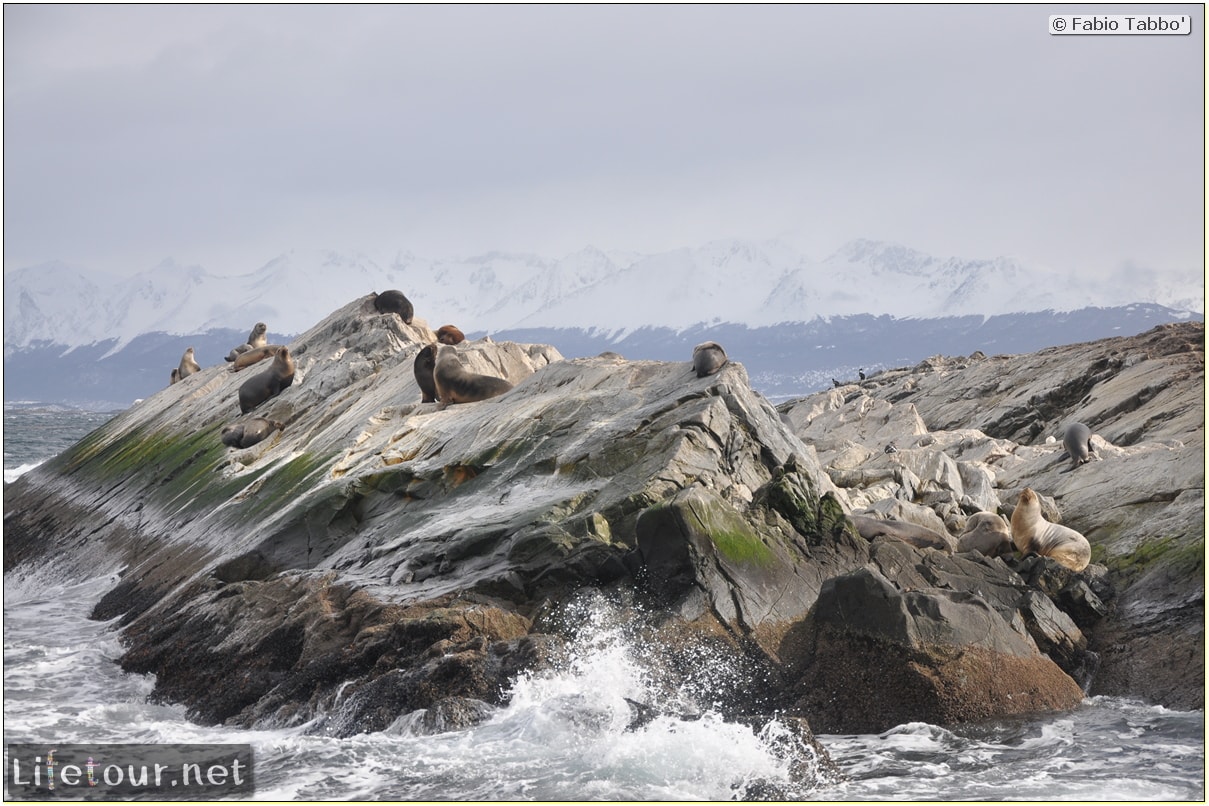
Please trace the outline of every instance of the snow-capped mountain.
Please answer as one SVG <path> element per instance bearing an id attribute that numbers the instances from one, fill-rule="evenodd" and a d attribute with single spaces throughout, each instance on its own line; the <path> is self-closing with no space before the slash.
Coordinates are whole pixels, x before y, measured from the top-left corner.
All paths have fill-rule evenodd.
<path id="1" fill-rule="evenodd" d="M 900 245 L 868 240 L 853 241 L 822 260 L 811 259 L 781 242 L 723 240 L 653 255 L 622 254 L 589 247 L 559 259 L 495 252 L 464 259 L 426 259 L 407 252 L 371 256 L 359 252 L 289 251 L 245 274 L 221 277 L 200 266 L 181 266 L 169 261 L 130 278 L 117 278 L 55 263 L 9 272 L 5 277 L 5 354 L 39 343 L 77 347 L 115 339 L 111 353 L 144 333 L 191 334 L 226 328 L 243 331 L 259 320 L 268 323 L 270 336 L 300 333 L 346 302 L 370 292 L 399 288 L 413 301 L 417 315 L 434 327 L 451 322 L 468 333 L 523 328 L 579 328 L 622 334 L 653 325 L 681 331 L 697 325 L 726 322 L 754 327 L 858 314 L 889 315 L 901 319 L 1078 309 L 1146 302 L 1203 313 L 1204 289 L 1193 279 L 1183 285 L 1139 271 L 1088 281 L 1011 258 L 977 259 L 937 258 Z"/>

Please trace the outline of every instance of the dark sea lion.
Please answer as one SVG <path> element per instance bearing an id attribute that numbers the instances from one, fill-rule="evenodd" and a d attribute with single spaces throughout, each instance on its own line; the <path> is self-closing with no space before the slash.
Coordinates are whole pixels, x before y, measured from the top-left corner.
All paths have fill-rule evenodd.
<path id="1" fill-rule="evenodd" d="M 270 367 L 242 383 L 238 394 L 241 413 L 246 413 L 262 403 L 270 399 L 292 384 L 295 372 L 295 366 L 288 348 L 283 346 L 277 352 Z"/>
<path id="2" fill-rule="evenodd" d="M 437 395 L 434 377 L 435 357 L 435 349 L 433 345 L 429 345 L 420 350 L 415 359 L 413 367 L 415 378 L 422 392 L 422 403 L 437 402 Z"/>
<path id="3" fill-rule="evenodd" d="M 957 552 L 976 551 L 988 557 L 993 557 L 1012 554 L 1015 550 L 1007 521 L 1000 515 L 989 512 L 979 512 L 967 520 L 964 532 L 958 539 Z"/>
<path id="4" fill-rule="evenodd" d="M 1080 422 L 1074 422 L 1067 426 L 1063 435 L 1063 443 L 1071 462 L 1070 470 L 1075 470 L 1080 464 L 1091 462 L 1091 456 L 1095 454 L 1094 448 L 1091 443 L 1091 432 L 1087 425 Z"/>
<path id="5" fill-rule="evenodd" d="M 453 325 L 444 325 L 437 330 L 437 341 L 443 344 L 451 345 L 455 345 L 465 340 L 465 337 L 462 331 Z"/>
<path id="6" fill-rule="evenodd" d="M 284 345 L 267 345 L 245 351 L 236 356 L 232 362 L 232 371 L 239 371 L 267 358 L 273 357 Z"/>
<path id="7" fill-rule="evenodd" d="M 284 428 L 283 423 L 258 417 L 246 421 L 233 423 L 224 427 L 221 434 L 222 442 L 228 446 L 238 448 L 248 448 L 262 441 L 275 431 Z"/>
<path id="8" fill-rule="evenodd" d="M 239 355 L 249 350 L 255 349 L 266 346 L 267 342 L 266 336 L 267 330 L 267 326 L 262 322 L 258 322 L 254 326 L 248 338 L 247 342 L 232 349 L 225 359 L 228 362 L 234 361 Z"/>
<path id="9" fill-rule="evenodd" d="M 1090 563 L 1091 555 L 1090 544 L 1081 533 L 1062 525 L 1046 521 L 1042 514 L 1039 496 L 1030 488 L 1025 488 L 1021 493 L 1011 519 L 1011 530 L 1012 540 L 1016 548 L 1023 556 L 1033 553 L 1048 557 L 1075 571 L 1082 571 Z"/>
<path id="10" fill-rule="evenodd" d="M 170 385 L 176 384 L 180 379 L 179 368 L 173 368 L 171 372 L 170 381 Z"/>
<path id="11" fill-rule="evenodd" d="M 699 378 L 717 373 L 727 362 L 727 355 L 721 346 L 715 342 L 710 341 L 699 344 L 694 348 L 692 363 L 697 376 Z"/>
<path id="12" fill-rule="evenodd" d="M 374 307 L 380 313 L 397 313 L 406 324 L 411 324 L 414 314 L 413 305 L 400 290 L 388 290 L 374 296 Z"/>
<path id="13" fill-rule="evenodd" d="M 868 516 L 856 515 L 848 515 L 850 519 L 856 527 L 861 536 L 870 541 L 879 536 L 892 538 L 920 548 L 934 548 L 946 551 L 952 551 L 952 545 L 948 538 L 928 528 L 904 520 L 884 520 Z"/>
<path id="14" fill-rule="evenodd" d="M 434 378 L 436 393 L 443 406 L 458 403 L 476 402 L 501 395 L 511 390 L 514 386 L 504 379 L 493 376 L 471 373 L 463 368 L 453 346 L 437 344 L 433 345 L 435 353 Z"/>
<path id="15" fill-rule="evenodd" d="M 190 375 L 200 371 L 200 366 L 194 356 L 194 348 L 189 346 L 184 353 L 179 364 L 178 372 L 180 380 L 183 380 Z"/>

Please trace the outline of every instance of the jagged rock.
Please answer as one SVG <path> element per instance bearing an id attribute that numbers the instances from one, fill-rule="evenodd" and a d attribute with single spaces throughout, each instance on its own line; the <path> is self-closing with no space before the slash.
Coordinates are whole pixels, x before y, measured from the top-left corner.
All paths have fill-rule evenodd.
<path id="1" fill-rule="evenodd" d="M 1046 682 L 1027 700 L 1062 708 L 1056 667 L 1039 653 L 1021 609 L 1027 584 L 1001 561 L 861 538 L 847 516 L 863 491 L 838 487 L 822 464 L 841 454 L 868 478 L 901 492 L 888 495 L 909 512 L 931 496 L 953 524 L 987 492 L 969 493 L 961 463 L 984 463 L 1000 491 L 1054 465 L 1058 446 L 1014 447 L 971 433 L 925 432 L 916 410 L 869 397 L 883 387 L 881 376 L 828 397 L 808 426 L 821 431 L 817 445 L 804 443 L 750 386 L 742 364 L 731 360 L 716 374 L 697 379 L 689 362 L 626 361 L 616 357 L 564 360 L 553 347 L 480 341 L 458 345 L 466 370 L 506 378 L 515 388 L 496 398 L 447 408 L 423 403 L 412 369 L 415 356 L 434 336 L 422 320 L 375 313 L 369 296 L 344 306 L 289 345 L 296 362 L 295 383 L 262 407 L 286 429 L 251 448 L 230 452 L 221 444 L 240 379 L 218 366 L 146 399 L 5 490 L 5 568 L 16 572 L 50 557 L 68 578 L 122 573 L 93 613 L 96 618 L 119 618 L 127 648 L 122 667 L 156 675 L 156 698 L 185 703 L 194 719 L 243 725 L 320 725 L 338 735 L 384 729 L 423 709 L 455 717 L 457 698 L 495 704 L 510 675 L 554 662 L 563 636 L 533 621 L 585 588 L 627 591 L 661 614 L 650 639 L 676 649 L 665 663 L 690 678 L 705 652 L 724 659 L 730 682 L 699 681 L 729 715 L 770 712 L 806 664 L 818 681 L 838 680 L 857 656 L 839 653 L 833 669 L 808 650 L 812 628 L 825 648 L 861 647 L 868 637 L 844 632 L 819 599 L 824 586 L 872 563 L 888 582 L 879 589 L 901 604 L 883 611 L 896 624 L 905 611 L 928 641 L 894 649 L 890 656 L 925 663 L 948 688 L 924 717 L 944 722 L 1016 712 L 1027 673 Z M 1080 673 L 1078 636 L 1035 599 L 1036 631 Z M 1051 493 L 1073 521 L 1086 511 L 1074 498 L 1079 480 L 1121 456 L 1097 447 L 1105 461 L 1081 467 Z M 1135 592 L 1161 588 L 1155 568 L 1175 568 L 1184 582 L 1191 555 L 1172 565 L 1141 561 L 1147 544 L 1129 532 L 1139 563 Z M 1078 609 L 1102 594 L 1089 576 L 1055 603 Z M 983 660 L 1006 657 L 1011 673 L 1001 682 L 982 681 Z M 1154 598 L 1148 594 L 1116 600 L 1137 624 Z M 922 701 L 930 697 L 906 667 L 883 664 Z M 1185 448 L 1165 444 L 1134 449 L 1185 463 Z M 1162 524 L 1167 500 L 1148 500 L 1149 525 Z M 961 617 L 951 623 L 916 616 L 911 607 Z M 1195 506 L 1194 488 L 1174 500 Z M 1121 660 L 1101 651 L 1105 669 Z M 980 683 L 959 683 L 964 668 Z"/>
<path id="2" fill-rule="evenodd" d="M 1203 708 L 1204 487 L 1204 324 L 1164 325 L 1137 336 L 1047 349 L 1034 354 L 971 359 L 935 357 L 910 368 L 886 370 L 845 398 L 831 390 L 779 407 L 802 436 L 826 423 L 827 433 L 817 457 L 853 508 L 871 507 L 884 498 L 930 506 L 955 536 L 965 529 L 965 516 L 981 510 L 1009 515 L 1022 488 L 1031 487 L 1041 495 L 1045 519 L 1075 528 L 1093 544 L 1093 562 L 1109 568 L 1118 588 L 1140 587 L 1110 604 L 1089 580 L 1074 583 L 1059 604 L 1090 632 L 1090 646 L 1104 660 L 1091 689 L 1092 693 L 1144 696 L 1174 707 Z M 932 467 L 946 467 L 946 458 L 957 463 L 961 484 L 936 473 L 930 479 L 886 478 L 877 444 L 861 417 L 872 410 L 891 423 L 899 417 L 885 406 L 908 406 L 905 419 L 921 416 L 929 430 L 915 439 L 913 470 L 930 451 Z M 1062 429 L 1073 420 L 1089 424 L 1097 458 L 1073 470 L 1060 458 Z M 1168 665 L 1153 648 L 1155 641 L 1196 647 L 1188 663 Z M 912 455 L 901 441 L 896 457 Z"/>
<path id="3" fill-rule="evenodd" d="M 815 729 L 827 733 L 876 733 L 910 721 L 950 724 L 1004 714 L 1069 709 L 1082 700 L 1082 689 L 1026 637 L 1019 634 L 984 599 L 972 593 L 935 588 L 927 590 L 900 588 L 874 568 L 865 568 L 827 581 L 812 615 L 811 638 L 815 650 L 800 679 L 795 710 L 806 715 Z"/>

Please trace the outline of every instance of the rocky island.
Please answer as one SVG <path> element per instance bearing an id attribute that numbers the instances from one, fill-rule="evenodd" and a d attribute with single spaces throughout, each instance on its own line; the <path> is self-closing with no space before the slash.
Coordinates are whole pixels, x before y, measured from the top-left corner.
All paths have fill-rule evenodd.
<path id="1" fill-rule="evenodd" d="M 154 673 L 156 698 L 185 704 L 196 721 L 242 726 L 301 725 L 336 736 L 381 730 L 410 714 L 428 731 L 458 729 L 486 718 L 502 701 L 514 676 L 554 667 L 589 602 L 604 601 L 647 647 L 668 684 L 691 681 L 707 707 L 757 728 L 773 717 L 796 725 L 800 750 L 828 765 L 810 733 L 874 733 L 911 720 L 942 724 L 1073 707 L 1088 693 L 1124 695 L 1187 710 L 1204 705 L 1204 324 L 1165 325 L 1140 335 L 1011 356 L 939 357 L 776 406 L 751 389 L 740 355 L 700 379 L 690 362 L 629 361 L 617 355 L 565 360 L 554 347 L 479 340 L 455 347 L 466 370 L 505 379 L 514 388 L 494 398 L 452 405 L 424 402 L 413 368 L 418 352 L 437 339 L 424 320 L 377 312 L 368 297 L 351 302 L 290 343 L 293 384 L 241 415 L 238 390 L 254 370 L 207 367 L 134 406 L 5 490 L 5 573 L 53 563 L 65 577 L 118 576 L 92 616 L 120 620 L 127 671 Z M 1075 529 L 1091 542 L 1091 564 L 1078 571 L 1036 554 L 971 549 L 959 539 L 981 512 L 1009 518 L 1025 488 L 1036 491 L 1045 520 Z M 1063 456 L 1062 429 L 1076 420 L 1090 427 L 1094 458 L 1078 466 Z M 274 424 L 262 440 L 244 449 L 223 439 L 253 416 Z M 662 708 L 693 708 L 692 703 L 633 703 L 636 724 Z"/>

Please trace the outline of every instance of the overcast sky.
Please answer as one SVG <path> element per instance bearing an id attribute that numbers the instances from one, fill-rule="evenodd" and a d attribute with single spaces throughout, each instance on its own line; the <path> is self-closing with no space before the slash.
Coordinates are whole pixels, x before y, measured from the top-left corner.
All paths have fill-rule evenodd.
<path id="1" fill-rule="evenodd" d="M 943 257 L 1016 256 L 1065 271 L 1115 273 L 1126 265 L 1204 278 L 1204 17 L 1200 6 L 1137 6 L 1193 16 L 1191 36 L 1051 36 L 1047 15 L 1092 8 L 1073 6 L 354 6 L 9 6 L 4 7 L 4 260 L 6 271 L 53 259 L 123 274 L 148 269 L 168 257 L 221 274 L 250 272 L 289 248 L 323 247 L 439 257 L 468 256 L 495 249 L 561 256 L 588 245 L 649 253 L 726 238 L 782 238 L 820 259 L 854 236 L 891 240 Z"/>

